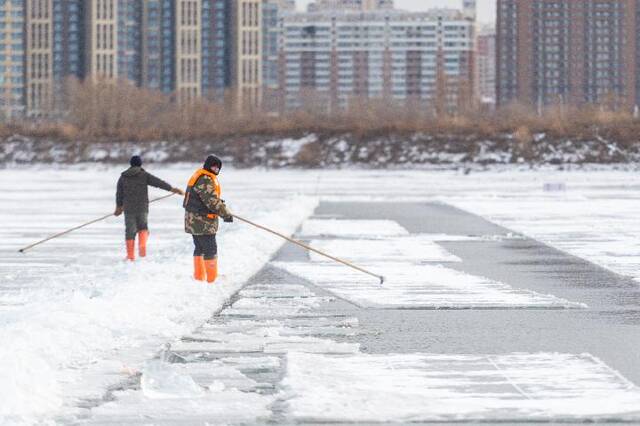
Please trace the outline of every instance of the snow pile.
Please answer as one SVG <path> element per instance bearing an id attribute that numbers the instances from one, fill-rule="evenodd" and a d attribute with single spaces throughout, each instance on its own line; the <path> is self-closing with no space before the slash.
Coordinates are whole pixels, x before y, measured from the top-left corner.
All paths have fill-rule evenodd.
<path id="1" fill-rule="evenodd" d="M 221 277 L 214 287 L 192 281 L 192 243 L 182 229 L 182 210 L 178 201 L 159 204 L 152 209 L 150 257 L 132 264 L 122 261 L 122 226 L 118 220 L 111 220 L 65 239 L 61 239 L 14 262 L 23 267 L 0 276 L 12 282 L 0 284 L 9 291 L 14 282 L 23 284 L 11 310 L 0 306 L 0 341 L 7 342 L 0 349 L 0 421 L 33 421 L 41 416 L 63 415 L 70 419 L 79 414 L 78 405 L 101 399 L 107 387 L 122 382 L 141 368 L 144 361 L 154 356 L 163 343 L 187 334 L 200 325 L 250 278 L 282 246 L 282 241 L 266 233 L 241 224 L 226 226 L 219 236 Z M 85 186 L 86 173 L 64 175 L 64 186 L 54 179 L 47 182 L 73 194 L 79 201 L 56 200 L 60 193 L 46 190 L 47 184 L 32 180 L 25 184 L 34 186 L 33 193 L 17 192 L 20 197 L 30 195 L 35 199 L 24 202 L 18 197 L 4 205 L 0 215 L 16 225 L 2 231 L 14 248 L 39 237 L 81 222 L 80 217 L 92 217 L 90 211 L 104 209 L 104 199 L 111 200 L 114 180 L 111 176 L 96 176 L 96 186 Z M 300 222 L 314 210 L 318 200 L 296 196 L 282 197 L 274 204 L 271 199 L 236 194 L 234 206 L 238 212 L 286 233 L 293 233 Z M 44 273 L 32 275 L 28 266 L 31 259 L 40 257 L 50 261 Z M 7 215 L 22 208 L 30 212 L 30 223 L 19 222 Z M 182 170 L 168 172 L 176 183 L 189 173 Z M 51 211 L 60 214 L 60 220 L 38 221 L 37 216 L 47 217 Z M 29 201 L 47 208 L 30 207 Z"/>
<path id="2" fill-rule="evenodd" d="M 334 356 L 296 353 L 287 356 L 287 375 L 283 383 L 291 398 L 287 402 L 288 414 L 299 422 L 385 422 L 480 421 L 503 422 L 534 421 L 640 420 L 640 389 L 627 381 L 599 360 L 588 354 L 580 355 L 550 353 L 493 355 L 435 355 L 419 354 Z"/>

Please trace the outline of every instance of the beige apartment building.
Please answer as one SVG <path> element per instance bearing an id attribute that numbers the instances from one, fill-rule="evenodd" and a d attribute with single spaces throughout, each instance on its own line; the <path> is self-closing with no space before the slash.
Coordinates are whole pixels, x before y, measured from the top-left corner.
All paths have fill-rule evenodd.
<path id="1" fill-rule="evenodd" d="M 87 33 L 85 42 L 86 56 L 86 63 L 85 78 L 98 79 L 115 80 L 118 75 L 117 63 L 118 37 L 118 0 L 86 0 L 87 14 L 86 29 Z"/>
<path id="2" fill-rule="evenodd" d="M 232 15 L 233 47 L 231 72 L 232 88 L 235 93 L 236 106 L 239 111 L 249 111 L 260 107 L 262 98 L 262 0 L 235 0 L 232 9 Z"/>
<path id="3" fill-rule="evenodd" d="M 177 0 L 175 18 L 176 44 L 175 48 L 176 60 L 176 77 L 175 86 L 178 102 L 183 103 L 193 102 L 201 96 L 201 70 L 202 56 L 201 42 L 202 38 L 201 27 L 201 0 Z"/>
<path id="4" fill-rule="evenodd" d="M 26 34 L 26 71 L 25 75 L 26 91 L 26 112 L 28 116 L 39 116 L 51 111 L 53 104 L 53 18 L 53 0 L 27 0 L 25 4 Z"/>
<path id="5" fill-rule="evenodd" d="M 0 4 L 0 113 L 5 117 L 15 117 L 24 113 L 24 43 L 23 38 L 24 16 L 23 4 L 18 4 L 14 2 L 6 1 Z"/>

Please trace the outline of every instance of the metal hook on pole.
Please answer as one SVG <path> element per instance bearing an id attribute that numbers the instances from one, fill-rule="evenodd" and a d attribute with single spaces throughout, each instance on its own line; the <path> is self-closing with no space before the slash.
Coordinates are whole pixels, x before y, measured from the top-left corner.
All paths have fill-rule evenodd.
<path id="1" fill-rule="evenodd" d="M 38 241 L 23 248 L 19 250 L 20 253 L 24 253 L 29 250 L 35 247 L 45 243 L 49 241 L 60 237 L 70 233 L 74 231 L 107 219 L 116 215 L 113 213 L 106 215 L 82 224 L 50 236 L 42 240 Z M 161 201 L 176 194 L 172 193 L 149 201 L 150 204 L 156 202 Z"/>
<path id="2" fill-rule="evenodd" d="M 333 256 L 312 247 L 306 244 L 289 237 L 279 232 L 273 230 L 244 218 L 234 214 L 231 215 L 238 220 L 275 235 L 307 250 L 313 252 L 358 271 L 376 278 L 380 281 L 380 285 L 384 284 L 385 280 L 385 277 L 374 273 L 345 260 Z"/>

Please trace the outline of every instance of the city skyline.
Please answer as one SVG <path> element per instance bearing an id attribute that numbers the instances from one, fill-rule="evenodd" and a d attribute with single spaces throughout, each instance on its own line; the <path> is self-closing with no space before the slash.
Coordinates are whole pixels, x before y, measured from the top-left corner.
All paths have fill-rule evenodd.
<path id="1" fill-rule="evenodd" d="M 396 7 L 402 9 L 414 11 L 423 11 L 438 7 L 451 8 L 460 8 L 462 4 L 462 0 L 395 0 Z M 496 5 L 496 0 L 478 0 L 478 21 L 486 23 L 495 23 Z M 302 10 L 306 9 L 306 6 L 314 0 L 296 0 L 298 9 Z"/>

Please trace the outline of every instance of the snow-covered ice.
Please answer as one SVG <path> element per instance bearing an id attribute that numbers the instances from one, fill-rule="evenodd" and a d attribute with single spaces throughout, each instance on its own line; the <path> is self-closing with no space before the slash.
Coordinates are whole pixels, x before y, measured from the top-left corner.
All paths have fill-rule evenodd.
<path id="1" fill-rule="evenodd" d="M 295 351 L 317 353 L 354 353 L 359 351 L 359 343 L 335 342 L 330 337 L 351 335 L 348 325 L 357 324 L 355 318 L 348 323 L 344 319 L 322 309 L 324 305 L 330 303 L 334 298 L 315 295 L 303 286 L 291 285 L 264 284 L 252 286 L 240 292 L 240 298 L 234 302 L 232 306 L 223 311 L 219 321 L 208 323 L 171 345 L 171 350 L 180 353 L 189 353 L 204 352 L 209 354 L 220 353 L 258 353 L 277 354 Z M 304 326 L 296 322 L 300 319 L 310 320 Z M 323 324 L 329 317 L 333 317 L 329 323 Z M 304 297 L 297 296 L 304 293 Z"/>
<path id="2" fill-rule="evenodd" d="M 320 240 L 313 240 L 310 245 L 333 256 L 356 261 L 415 262 L 460 262 L 461 260 L 433 241 L 431 236 L 416 235 L 418 236 L 394 237 L 382 239 L 366 239 L 350 240 L 342 239 Z M 313 261 L 330 261 L 326 258 L 312 251 L 310 255 Z"/>
<path id="3" fill-rule="evenodd" d="M 86 400 L 101 400 L 107 388 L 128 379 L 131 371 L 137 370 L 167 342 L 189 333 L 200 325 L 233 294 L 282 246 L 282 241 L 239 224 L 225 227 L 219 235 L 221 280 L 213 287 L 191 281 L 192 241 L 183 231 L 183 212 L 179 197 L 153 205 L 150 218 L 151 236 L 149 246 L 150 257 L 134 264 L 124 262 L 122 219 L 112 219 L 44 245 L 24 255 L 16 253 L 18 247 L 112 210 L 115 184 L 119 172 L 112 168 L 102 172 L 78 169 L 42 172 L 36 180 L 27 170 L 0 170 L 2 239 L 6 248 L 0 248 L 0 341 L 12 343 L 0 346 L 0 420 L 27 422 L 56 415 L 70 420 L 79 415 Z M 234 211 L 290 234 L 317 206 L 317 200 L 292 194 L 275 202 L 268 196 L 253 196 L 243 193 L 241 185 L 230 185 L 226 194 Z M 160 176 L 177 185 L 183 184 L 193 169 L 189 167 L 158 172 Z M 163 194 L 153 190 L 152 196 Z"/>
<path id="4" fill-rule="evenodd" d="M 233 304 L 242 306 L 246 315 L 256 318 L 271 313 L 270 318 L 256 319 L 235 319 L 231 316 L 215 317 L 191 334 L 171 345 L 161 355 L 161 359 L 146 362 L 141 373 L 140 390 L 119 391 L 113 394 L 116 400 L 93 409 L 88 423 L 174 424 L 208 423 L 241 424 L 271 421 L 275 404 L 281 403 L 283 396 L 277 385 L 284 373 L 284 354 L 294 351 L 329 354 L 358 354 L 358 344 L 333 342 L 329 336 L 345 336 L 358 325 L 355 319 L 345 319 L 341 316 L 309 319 L 298 318 L 299 313 L 321 311 L 330 300 L 315 294 L 304 286 L 279 284 L 254 284 L 239 293 L 239 299 Z M 301 302 L 298 311 L 290 311 L 290 306 L 297 301 Z M 186 412 L 180 413 L 180 400 Z M 178 360 L 172 364 L 164 360 Z"/>
<path id="5" fill-rule="evenodd" d="M 382 287 L 376 279 L 338 264 L 319 262 L 315 263 L 303 262 L 274 262 L 275 266 L 308 280 L 351 302 L 363 307 L 388 308 L 477 309 L 534 308 L 585 308 L 584 304 L 570 301 L 550 295 L 546 295 L 523 289 L 516 289 L 504 283 L 468 274 L 439 265 L 419 265 L 408 263 L 393 263 L 361 264 L 357 265 L 387 277 Z"/>
<path id="6" fill-rule="evenodd" d="M 350 220 L 328 219 L 311 219 L 304 222 L 299 235 L 306 238 L 313 237 L 321 237 L 363 238 L 409 235 L 409 232 L 395 221 L 385 220 Z"/>
<path id="7" fill-rule="evenodd" d="M 634 210 L 638 208 L 640 201 L 633 190 L 629 191 L 587 195 L 591 192 L 573 191 L 553 195 L 534 192 L 515 198 L 511 196 L 491 197 L 485 200 L 485 196 L 468 197 L 452 200 L 455 205 L 483 216 L 498 224 L 522 233 L 576 256 L 586 259 L 624 275 L 640 280 L 640 228 L 637 222 L 637 214 Z"/>
<path id="8" fill-rule="evenodd" d="M 332 356 L 300 353 L 290 353 L 287 357 L 287 375 L 283 383 L 290 397 L 287 401 L 288 415 L 299 421 L 316 422 L 406 422 L 429 421 L 481 421 L 504 422 L 535 421 L 640 420 L 640 389 L 626 380 L 599 360 L 587 354 L 579 355 L 551 353 L 491 355 L 438 355 L 420 354 Z"/>
<path id="9" fill-rule="evenodd" d="M 134 265 L 122 263 L 122 219 L 111 219 L 42 246 L 25 255 L 16 254 L 18 248 L 55 232 L 109 212 L 113 207 L 114 184 L 121 169 L 96 165 L 52 168 L 48 166 L 0 170 L 0 340 L 10 343 L 0 347 L 0 421 L 27 421 L 59 414 L 70 420 L 78 413 L 77 403 L 102 398 L 106 388 L 129 378 L 165 344 L 193 332 L 281 246 L 279 240 L 235 223 L 220 233 L 222 279 L 216 288 L 197 286 L 189 280 L 191 243 L 182 230 L 182 213 L 179 200 L 170 199 L 151 207 L 151 257 Z M 464 209 L 614 271 L 640 279 L 640 236 L 638 177 L 636 172 L 611 170 L 539 171 L 505 169 L 465 175 L 452 171 L 295 171 L 225 170 L 221 178 L 228 203 L 237 212 L 291 234 L 316 205 L 316 199 L 340 201 L 442 201 Z M 299 233 L 306 237 L 356 238 L 360 237 L 395 238 L 406 237 L 406 230 L 395 225 L 366 223 L 354 233 L 346 232 L 342 222 L 330 224 L 322 220 L 323 228 Z M 169 167 L 151 165 L 148 170 L 179 186 L 185 182 L 197 165 Z M 497 300 L 550 301 L 562 306 L 561 299 L 523 293 L 510 293 L 506 287 L 488 285 Z M 337 320 L 322 313 L 308 312 L 294 319 L 253 317 L 260 322 L 334 324 Z M 249 419 L 257 418 L 244 402 L 266 407 L 269 401 L 240 393 L 214 399 L 218 402 L 238 403 Z M 379 291 L 375 282 L 354 290 L 334 281 L 338 273 L 330 273 L 326 283 L 365 303 L 377 303 L 361 296 L 367 289 Z M 460 291 L 460 282 L 454 285 L 454 299 L 446 300 L 446 292 L 430 295 L 444 305 L 455 305 L 456 297 L 477 297 Z M 439 236 L 434 241 L 511 237 L 510 236 Z M 544 192 L 545 182 L 564 182 L 567 191 L 554 193 Z M 390 280 L 388 298 L 401 297 Z M 148 412 L 165 407 L 170 414 L 172 407 L 159 401 Z M 299 270 L 308 279 L 317 279 L 315 271 Z M 348 279 L 349 271 L 341 268 L 339 275 Z M 290 337 L 287 331 L 280 330 L 280 336 Z M 303 293 L 290 297 L 309 297 Z"/>

